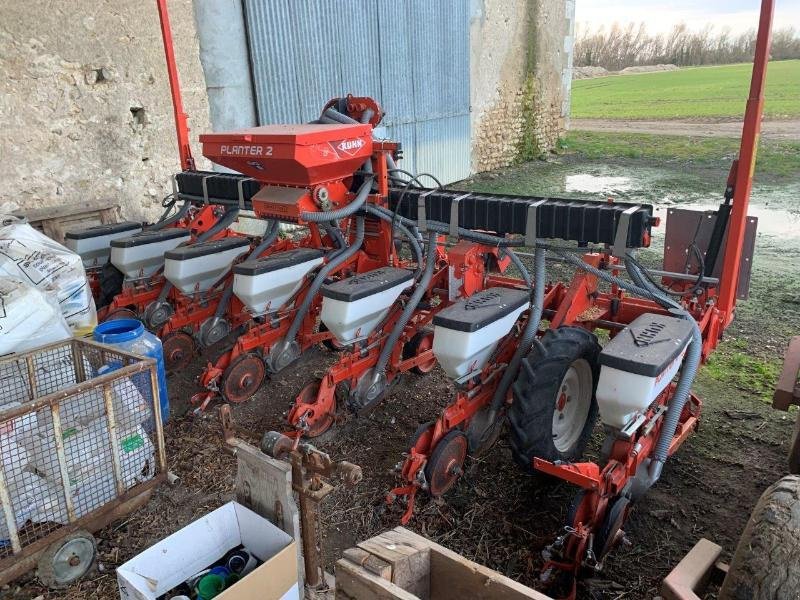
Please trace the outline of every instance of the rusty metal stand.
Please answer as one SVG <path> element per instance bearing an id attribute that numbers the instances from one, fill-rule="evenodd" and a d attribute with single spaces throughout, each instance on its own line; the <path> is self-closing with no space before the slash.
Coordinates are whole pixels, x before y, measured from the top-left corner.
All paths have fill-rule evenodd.
<path id="1" fill-rule="evenodd" d="M 324 585 L 324 573 L 319 532 L 320 503 L 336 488 L 328 481 L 335 477 L 339 479 L 346 485 L 354 485 L 362 480 L 361 467 L 345 461 L 335 462 L 325 453 L 306 442 L 300 442 L 299 438 L 294 439 L 277 432 L 268 432 L 262 437 L 261 450 L 276 459 L 286 460 L 291 464 L 293 488 L 300 498 L 300 516 L 306 578 L 306 586 L 316 589 Z"/>
<path id="2" fill-rule="evenodd" d="M 328 455 L 306 442 L 301 442 L 299 438 L 291 438 L 278 432 L 266 432 L 261 441 L 261 451 L 268 456 L 291 464 L 292 489 L 299 495 L 299 515 L 305 573 L 305 585 L 312 590 L 319 590 L 325 586 L 325 580 L 319 530 L 320 504 L 336 488 L 330 481 L 335 478 L 346 485 L 355 485 L 363 479 L 361 467 L 345 461 L 335 461 Z M 229 405 L 223 405 L 220 409 L 220 416 L 226 443 L 233 451 L 250 446 L 235 436 Z"/>

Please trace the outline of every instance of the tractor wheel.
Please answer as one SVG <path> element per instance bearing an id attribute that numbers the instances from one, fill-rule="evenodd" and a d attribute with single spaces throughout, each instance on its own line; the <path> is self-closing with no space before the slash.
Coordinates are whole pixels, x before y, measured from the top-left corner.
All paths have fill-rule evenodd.
<path id="1" fill-rule="evenodd" d="M 800 476 L 788 475 L 769 487 L 761 496 L 741 536 L 719 595 L 719 600 L 792 600 L 800 597 Z"/>
<path id="2" fill-rule="evenodd" d="M 57 589 L 65 588 L 82 577 L 90 571 L 95 563 L 97 551 L 95 538 L 88 532 L 83 530 L 79 530 L 51 544 L 39 557 L 37 563 L 37 575 L 42 584 L 48 588 Z"/>
<path id="3" fill-rule="evenodd" d="M 433 332 L 429 330 L 424 330 L 415 334 L 404 346 L 402 355 L 404 360 L 414 357 L 420 353 L 431 349 L 433 344 Z M 411 371 L 419 375 L 424 375 L 431 372 L 435 367 L 437 362 L 435 357 L 431 357 L 428 361 L 412 368 Z"/>
<path id="4" fill-rule="evenodd" d="M 595 336 L 584 329 L 573 327 L 561 327 L 554 330 L 548 330 L 523 361 L 513 389 L 514 400 L 509 408 L 510 438 L 512 452 L 517 463 L 528 473 L 534 473 L 532 460 L 536 457 L 550 461 L 575 461 L 582 455 L 591 435 L 598 411 L 595 393 L 599 373 L 598 356 L 601 349 Z"/>

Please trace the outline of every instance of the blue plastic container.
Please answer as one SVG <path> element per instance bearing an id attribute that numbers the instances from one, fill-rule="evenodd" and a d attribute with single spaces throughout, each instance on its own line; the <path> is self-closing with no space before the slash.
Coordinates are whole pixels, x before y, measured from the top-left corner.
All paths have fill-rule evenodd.
<path id="1" fill-rule="evenodd" d="M 159 338 L 144 327 L 143 323 L 135 319 L 121 319 L 104 322 L 98 325 L 94 330 L 93 337 L 95 341 L 112 346 L 117 347 L 121 350 L 142 356 L 155 359 L 157 366 L 160 410 L 161 410 L 162 423 L 167 423 L 169 416 L 169 401 L 162 344 Z M 150 390 L 139 390 L 146 398 L 151 396 Z"/>

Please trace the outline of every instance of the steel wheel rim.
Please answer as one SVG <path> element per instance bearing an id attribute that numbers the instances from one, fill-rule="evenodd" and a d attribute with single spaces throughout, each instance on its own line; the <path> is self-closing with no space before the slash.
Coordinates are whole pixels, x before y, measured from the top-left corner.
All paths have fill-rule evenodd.
<path id="1" fill-rule="evenodd" d="M 94 560 L 95 549 L 93 543 L 89 540 L 85 538 L 76 538 L 69 541 L 59 548 L 53 557 L 52 564 L 53 573 L 57 583 L 62 584 L 68 583 L 76 580 L 86 573 Z"/>
<path id="2" fill-rule="evenodd" d="M 165 369 L 171 372 L 182 369 L 188 366 L 194 354 L 194 343 L 191 337 L 187 333 L 180 332 L 165 337 L 162 344 L 165 362 Z"/>
<path id="3" fill-rule="evenodd" d="M 465 435 L 461 431 L 452 430 L 439 441 L 433 450 L 426 466 L 426 476 L 428 480 L 430 494 L 435 497 L 440 497 L 453 487 L 462 473 L 462 468 L 467 455 L 468 443 Z"/>
<path id="4" fill-rule="evenodd" d="M 224 391 L 226 399 L 235 403 L 241 403 L 250 398 L 261 386 L 266 375 L 266 369 L 262 360 L 256 355 L 249 354 L 243 356 L 231 365 L 224 376 Z"/>
<path id="5" fill-rule="evenodd" d="M 579 358 L 570 365 L 559 386 L 555 400 L 555 408 L 552 424 L 552 437 L 554 445 L 559 452 L 567 454 L 581 438 L 591 407 L 593 378 L 591 366 L 586 359 Z"/>

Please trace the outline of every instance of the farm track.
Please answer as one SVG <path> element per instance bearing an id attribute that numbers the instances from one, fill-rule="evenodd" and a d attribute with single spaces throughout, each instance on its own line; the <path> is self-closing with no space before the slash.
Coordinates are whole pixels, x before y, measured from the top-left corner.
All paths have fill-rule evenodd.
<path id="1" fill-rule="evenodd" d="M 571 119 L 570 129 L 574 131 L 584 131 L 610 133 L 643 134 L 702 137 L 724 137 L 737 138 L 741 136 L 742 122 L 738 120 L 705 119 L 687 120 L 659 120 L 601 119 Z M 770 120 L 762 122 L 761 137 L 766 140 L 800 140 L 800 119 L 788 119 L 786 120 Z"/>

